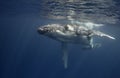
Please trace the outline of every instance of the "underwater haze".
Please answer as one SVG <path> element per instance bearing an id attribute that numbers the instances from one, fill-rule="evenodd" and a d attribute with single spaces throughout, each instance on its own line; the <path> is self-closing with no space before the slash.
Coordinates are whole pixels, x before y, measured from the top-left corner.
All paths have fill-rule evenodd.
<path id="1" fill-rule="evenodd" d="M 58 1 L 56 0 L 1 0 L 0 3 L 0 78 L 120 78 L 120 23 L 120 1 L 118 0 L 63 0 Z M 116 40 L 113 40 L 105 38 L 97 38 L 96 37 L 95 42 L 103 44 L 101 45 L 103 46 L 91 50 L 87 50 L 85 51 L 81 49 L 81 45 L 70 44 L 68 47 L 69 52 L 68 67 L 69 68 L 65 69 L 64 66 L 62 59 L 61 44 L 57 41 L 53 40 L 41 35 L 37 32 L 38 27 L 42 26 L 47 24 L 60 23 L 64 24 L 69 23 L 70 19 L 66 16 L 71 16 L 72 19 L 82 22 L 92 22 L 101 24 L 105 25 L 97 29 L 110 35 L 116 38 Z"/>

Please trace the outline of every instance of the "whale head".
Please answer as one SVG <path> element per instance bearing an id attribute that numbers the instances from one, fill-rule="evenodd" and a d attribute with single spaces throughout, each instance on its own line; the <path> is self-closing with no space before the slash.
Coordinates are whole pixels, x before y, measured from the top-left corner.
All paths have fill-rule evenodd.
<path id="1" fill-rule="evenodd" d="M 38 31 L 39 34 L 44 35 L 49 33 L 52 32 L 52 31 L 51 27 L 45 26 L 41 26 L 43 27 L 39 27 L 37 31 Z"/>
<path id="2" fill-rule="evenodd" d="M 38 33 L 45 36 L 55 39 L 61 35 L 62 35 L 60 32 L 65 32 L 64 31 L 64 27 L 58 24 L 50 24 L 52 25 L 47 25 L 41 26 L 37 29 Z M 57 31 L 61 31 L 59 32 Z"/>

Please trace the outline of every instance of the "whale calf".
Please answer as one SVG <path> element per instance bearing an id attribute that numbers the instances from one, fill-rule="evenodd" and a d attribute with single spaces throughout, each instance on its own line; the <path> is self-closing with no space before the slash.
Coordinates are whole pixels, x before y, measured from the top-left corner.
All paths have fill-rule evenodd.
<path id="1" fill-rule="evenodd" d="M 74 44 L 79 44 L 84 45 L 82 46 L 86 49 L 91 49 L 97 47 L 95 46 L 100 46 L 96 44 L 93 44 L 93 37 L 97 36 L 98 37 L 106 37 L 114 40 L 115 38 L 109 35 L 102 32 L 90 29 L 84 26 L 80 26 L 67 24 L 66 25 L 58 24 L 47 24 L 49 25 L 40 26 L 37 30 L 39 34 L 43 35 L 58 41 L 61 42 L 62 46 L 61 44 L 63 55 L 63 57 L 64 67 L 67 68 L 68 54 L 67 48 L 67 44 L 71 43 Z"/>

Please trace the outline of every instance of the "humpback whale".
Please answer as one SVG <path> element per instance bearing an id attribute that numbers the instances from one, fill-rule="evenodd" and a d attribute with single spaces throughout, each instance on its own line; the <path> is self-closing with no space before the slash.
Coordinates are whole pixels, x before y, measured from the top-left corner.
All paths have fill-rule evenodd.
<path id="1" fill-rule="evenodd" d="M 93 37 L 97 36 L 100 37 L 106 37 L 114 40 L 115 38 L 109 35 L 102 32 L 96 30 L 90 29 L 84 26 L 80 26 L 67 24 L 66 25 L 58 24 L 47 24 L 49 25 L 40 26 L 37 30 L 39 34 L 44 35 L 48 37 L 58 41 L 61 42 L 62 46 L 61 44 L 63 55 L 63 57 L 64 67 L 67 68 L 68 54 L 67 48 L 67 44 L 72 43 L 77 44 L 79 44 L 84 45 L 82 46 L 86 49 L 91 49 L 96 47 L 97 46 L 99 45 L 93 44 Z"/>

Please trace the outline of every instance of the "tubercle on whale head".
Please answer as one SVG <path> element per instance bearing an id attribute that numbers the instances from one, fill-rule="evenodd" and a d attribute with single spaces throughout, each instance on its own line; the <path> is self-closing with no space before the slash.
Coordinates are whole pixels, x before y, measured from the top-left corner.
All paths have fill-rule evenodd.
<path id="1" fill-rule="evenodd" d="M 40 26 L 37 30 L 38 33 L 41 34 L 45 34 L 47 32 L 42 28 Z"/>
<path id="2" fill-rule="evenodd" d="M 37 30 L 39 34 L 43 34 L 43 35 L 51 31 L 51 28 L 47 26 L 42 26 L 37 29 Z"/>

